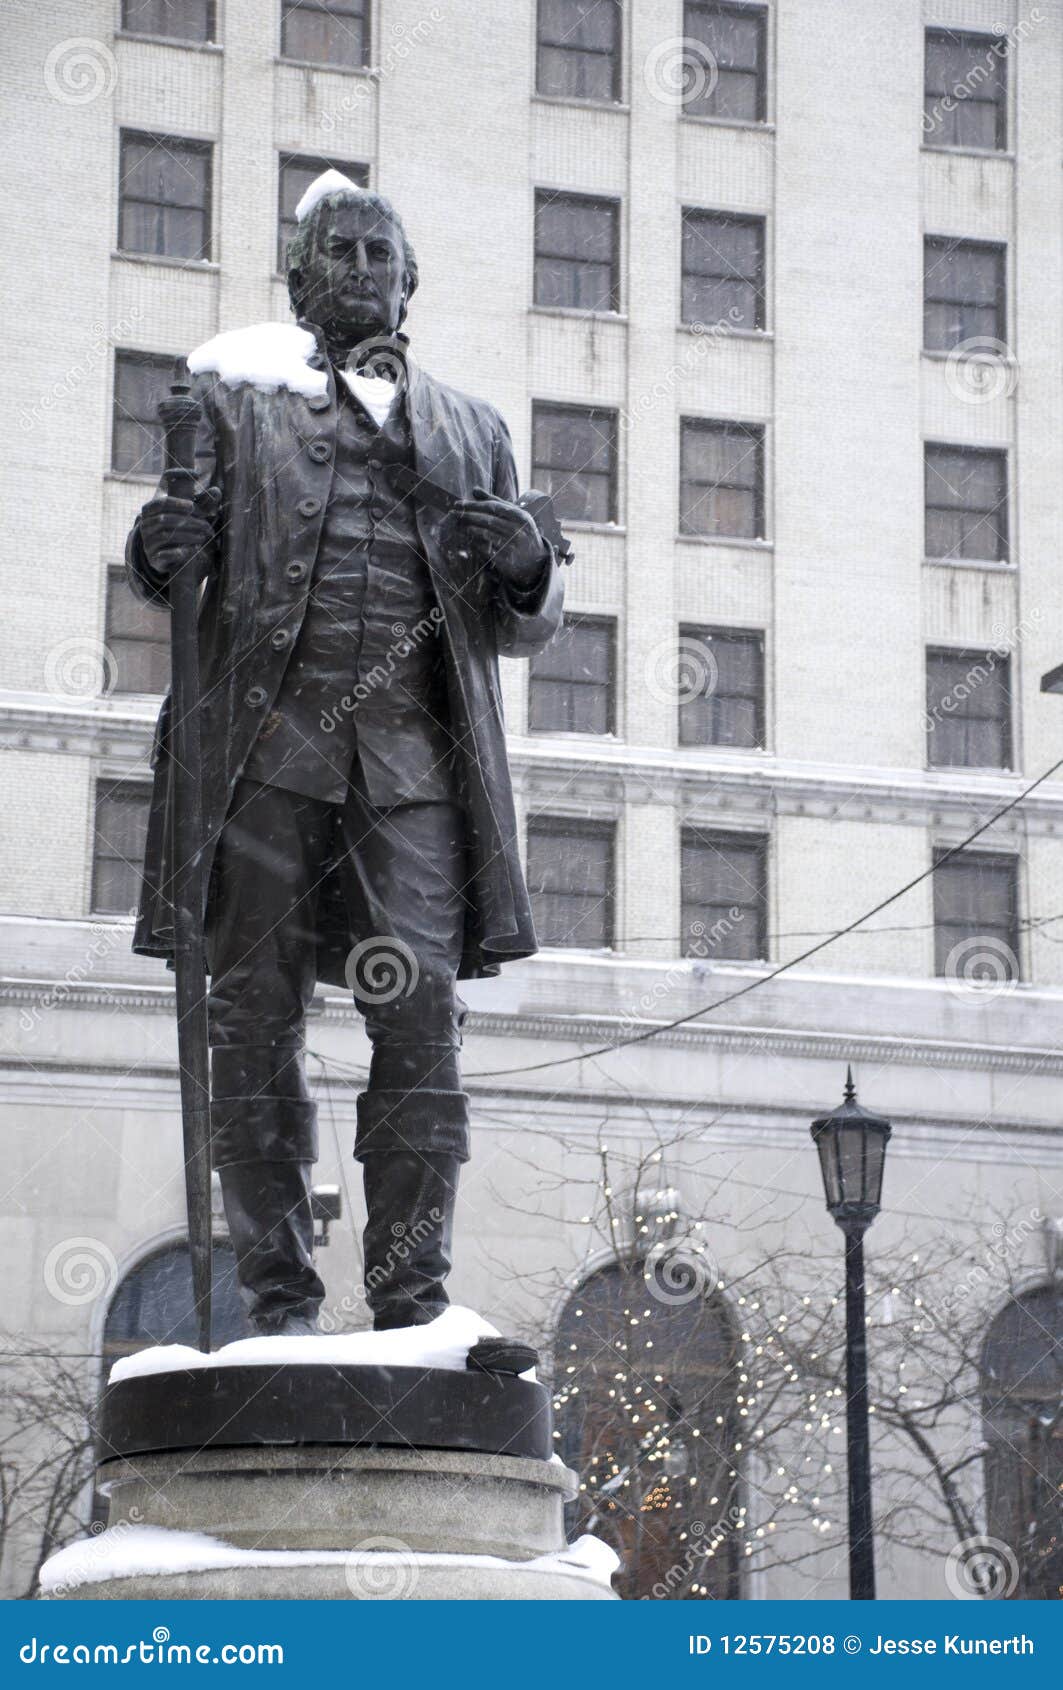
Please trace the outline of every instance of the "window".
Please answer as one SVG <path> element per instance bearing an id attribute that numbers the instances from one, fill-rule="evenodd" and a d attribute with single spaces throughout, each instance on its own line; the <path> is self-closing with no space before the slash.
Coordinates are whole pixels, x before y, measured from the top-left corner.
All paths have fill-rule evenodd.
<path id="1" fill-rule="evenodd" d="M 619 311 L 619 208 L 616 201 L 541 191 L 536 193 L 534 300 L 538 306 L 605 312 Z"/>
<path id="2" fill-rule="evenodd" d="M 530 668 L 529 693 L 529 733 L 564 733 L 609 734 L 615 732 L 615 623 L 611 620 L 566 614 L 561 631 L 549 645 L 533 657 Z"/>
<path id="3" fill-rule="evenodd" d="M 734 1323 L 724 1299 L 711 1290 L 707 1271 L 699 1288 L 700 1234 L 689 1227 L 684 1237 L 661 1242 L 644 1259 L 601 1268 L 569 1297 L 559 1322 L 555 1350 L 557 1453 L 580 1477 L 580 1492 L 565 1521 L 569 1538 L 587 1531 L 610 1542 L 622 1559 L 614 1584 L 623 1599 L 740 1598 L 743 1533 L 727 1527 L 739 1517 L 740 1474 L 734 1453 L 750 1423 L 740 1417 L 740 1348 Z M 717 1498 L 702 1525 L 711 1555 L 698 1553 L 699 1535 L 694 1498 Z"/>
<path id="4" fill-rule="evenodd" d="M 196 1348 L 198 1337 L 189 1250 L 186 1243 L 169 1244 L 136 1265 L 119 1283 L 108 1311 L 104 1330 L 103 1355 L 105 1363 L 150 1346 L 180 1344 Z M 212 1329 L 216 1348 L 251 1335 L 238 1290 L 234 1251 L 228 1240 L 215 1240 L 212 1251 Z"/>
<path id="5" fill-rule="evenodd" d="M 1005 281 L 1005 248 L 1000 245 L 934 237 L 924 241 L 924 349 L 949 352 L 971 341 L 994 341 L 1003 346 L 1006 336 Z"/>
<path id="6" fill-rule="evenodd" d="M 987 1556 L 980 1571 L 985 1584 L 978 1593 L 991 1598 L 1058 1600 L 1063 1589 L 1063 1315 L 1063 1289 L 1058 1282 L 1028 1290 L 1013 1298 L 990 1324 L 981 1356 L 982 1403 L 987 1532 L 1012 1550 L 1014 1572 L 996 1556 Z"/>
<path id="7" fill-rule="evenodd" d="M 196 42 L 213 42 L 215 38 L 215 0 L 122 0 L 122 29 L 129 33 L 158 38 Z"/>
<path id="8" fill-rule="evenodd" d="M 166 614 L 141 601 L 131 589 L 121 566 L 108 570 L 105 642 L 114 666 L 114 691 L 120 693 L 163 694 L 169 685 L 170 663 L 169 623 Z"/>
<path id="9" fill-rule="evenodd" d="M 1010 659 L 993 651 L 931 650 L 927 654 L 927 696 L 928 762 L 931 767 L 1010 768 L 1011 764 L 1011 698 Z"/>
<path id="10" fill-rule="evenodd" d="M 315 64 L 354 68 L 364 67 L 369 61 L 369 31 L 368 0 L 282 0 L 281 53 L 282 58 Z"/>
<path id="11" fill-rule="evenodd" d="M 611 948 L 614 937 L 614 827 L 612 823 L 539 816 L 528 823 L 527 879 L 540 944 L 554 947 Z"/>
<path id="12" fill-rule="evenodd" d="M 1007 142 L 1007 108 L 1006 43 L 997 37 L 931 29 L 926 35 L 924 137 L 927 146 L 993 150 L 1005 149 Z"/>
<path id="13" fill-rule="evenodd" d="M 941 862 L 942 853 L 936 853 L 934 877 L 935 964 L 937 975 L 974 983 L 998 984 L 1001 978 L 1012 979 L 1019 977 L 1017 864 L 1015 859 L 993 854 L 967 851 Z"/>
<path id="14" fill-rule="evenodd" d="M 764 219 L 687 209 L 683 213 L 682 266 L 682 322 L 703 325 L 724 323 L 733 328 L 755 330 L 765 327 Z"/>
<path id="15" fill-rule="evenodd" d="M 684 418 L 681 422 L 680 463 L 680 533 L 690 535 L 759 539 L 764 535 L 763 458 L 763 429 L 758 426 Z"/>
<path id="16" fill-rule="evenodd" d="M 1006 561 L 1008 557 L 1007 488 L 1007 461 L 1005 452 L 953 446 L 927 445 L 925 461 L 926 511 L 926 556 L 934 558 L 967 558 L 988 561 Z"/>
<path id="17" fill-rule="evenodd" d="M 369 187 L 369 166 L 363 163 L 351 163 L 303 155 L 281 154 L 279 166 L 278 218 L 278 246 L 277 269 L 283 274 L 287 266 L 287 246 L 297 227 L 295 209 L 306 190 L 316 178 L 328 169 L 337 169 L 360 187 Z"/>
<path id="18" fill-rule="evenodd" d="M 684 829 L 681 838 L 681 911 L 683 955 L 714 959 L 761 960 L 767 956 L 767 841 L 763 836 L 721 833 L 697 828 Z"/>
<path id="19" fill-rule="evenodd" d="M 137 906 L 151 794 L 151 788 L 140 782 L 98 782 L 96 789 L 93 867 L 92 907 L 94 913 L 127 915 Z"/>
<path id="20" fill-rule="evenodd" d="M 112 439 L 112 468 L 115 472 L 155 477 L 161 474 L 164 464 L 162 425 L 158 418 L 158 402 L 168 395 L 173 380 L 176 360 L 169 357 L 143 353 L 118 351 L 116 355 Z"/>
<path id="21" fill-rule="evenodd" d="M 760 7 L 709 3 L 705 0 L 686 0 L 683 33 L 688 45 L 684 110 L 687 115 L 708 116 L 731 121 L 763 122 L 766 115 L 766 11 Z"/>
<path id="22" fill-rule="evenodd" d="M 679 743 L 683 746 L 725 746 L 760 748 L 764 746 L 764 646 L 762 634 L 737 630 L 682 626 L 679 632 L 678 666 L 679 690 Z"/>
<path id="23" fill-rule="evenodd" d="M 119 212 L 118 245 L 121 251 L 191 260 L 208 260 L 211 254 L 211 195 L 212 145 L 178 138 L 122 131 L 120 153 Z"/>
<path id="24" fill-rule="evenodd" d="M 533 406 L 533 450 L 532 481 L 536 487 L 552 495 L 558 516 L 563 520 L 608 523 L 617 521 L 617 420 L 616 411 L 536 402 Z"/>
<path id="25" fill-rule="evenodd" d="M 621 13 L 619 0 L 539 0 L 538 16 L 537 92 L 554 97 L 609 102 L 621 99 Z"/>

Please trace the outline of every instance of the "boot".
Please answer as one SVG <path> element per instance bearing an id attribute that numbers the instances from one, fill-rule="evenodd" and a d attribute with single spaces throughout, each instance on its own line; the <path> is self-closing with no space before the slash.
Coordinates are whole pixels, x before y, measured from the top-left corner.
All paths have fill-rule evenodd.
<path id="1" fill-rule="evenodd" d="M 377 1331 L 428 1323 L 440 1315 L 450 1303 L 443 1283 L 451 1267 L 453 1220 L 461 1159 L 451 1154 L 403 1150 L 372 1152 L 364 1158 L 364 1183 L 368 1217 L 363 1239 L 366 1299 Z"/>
<path id="2" fill-rule="evenodd" d="M 310 1196 L 312 1163 L 308 1161 L 246 1161 L 226 1164 L 219 1171 L 227 1223 L 236 1256 L 238 1276 L 251 1323 L 259 1335 L 307 1335 L 316 1330 L 317 1311 L 324 1296 L 324 1286 L 313 1265 L 313 1225 Z"/>
<path id="3" fill-rule="evenodd" d="M 406 1091 L 371 1088 L 358 1098 L 358 1130 L 354 1156 L 363 1163 L 367 1218 L 364 1240 L 365 1289 L 376 1330 L 424 1324 L 438 1317 L 449 1304 L 443 1284 L 451 1266 L 453 1220 L 460 1166 L 468 1157 L 468 1101 L 462 1092 L 416 1088 Z"/>

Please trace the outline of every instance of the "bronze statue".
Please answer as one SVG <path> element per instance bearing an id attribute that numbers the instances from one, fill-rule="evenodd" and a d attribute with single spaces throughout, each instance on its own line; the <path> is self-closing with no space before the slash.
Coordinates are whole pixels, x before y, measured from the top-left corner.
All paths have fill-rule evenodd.
<path id="1" fill-rule="evenodd" d="M 496 657 L 531 655 L 560 625 L 565 543 L 541 494 L 521 501 L 507 427 L 492 406 L 446 387 L 415 367 L 400 331 L 418 278 L 414 253 L 392 204 L 330 173 L 310 190 L 289 253 L 288 288 L 298 322 L 220 337 L 189 362 L 199 407 L 194 498 L 154 497 L 131 533 L 126 558 L 135 590 L 164 604 L 176 569 L 202 571 L 199 639 L 205 958 L 210 973 L 211 1144 L 250 1318 L 258 1333 L 312 1333 L 324 1288 L 314 1268 L 310 1192 L 317 1131 L 304 1070 L 304 1021 L 317 981 L 351 986 L 373 1047 L 368 1083 L 359 1100 L 355 1155 L 364 1167 L 366 1293 L 377 1330 L 428 1322 L 444 1309 L 458 1171 L 469 1155 L 468 1103 L 460 1083 L 460 978 L 497 973 L 502 962 L 532 954 L 536 939 L 518 855 Z M 157 728 L 154 789 L 136 951 L 172 958 L 174 948 L 173 739 L 168 700 Z M 391 1247 L 403 1228 L 403 1259 Z"/>

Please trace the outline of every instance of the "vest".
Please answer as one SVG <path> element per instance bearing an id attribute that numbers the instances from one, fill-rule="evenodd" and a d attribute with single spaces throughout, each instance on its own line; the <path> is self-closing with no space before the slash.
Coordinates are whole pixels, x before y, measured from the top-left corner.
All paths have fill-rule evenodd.
<path id="1" fill-rule="evenodd" d="M 417 529 L 414 504 L 389 486 L 384 459 L 412 463 L 412 447 L 403 404 L 395 405 L 381 430 L 347 391 L 341 379 L 335 468 L 305 616 L 275 703 L 245 766 L 245 777 L 334 804 L 344 802 L 349 781 L 355 781 L 373 806 L 387 809 L 403 803 L 451 801 L 454 795 L 439 611 Z"/>

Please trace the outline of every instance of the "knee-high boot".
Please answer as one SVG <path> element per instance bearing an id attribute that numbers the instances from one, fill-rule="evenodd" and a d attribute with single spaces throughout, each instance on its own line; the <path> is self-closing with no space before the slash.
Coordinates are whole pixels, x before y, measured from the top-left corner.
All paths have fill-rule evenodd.
<path id="1" fill-rule="evenodd" d="M 217 1047 L 212 1054 L 213 1096 L 211 1113 L 214 1163 L 219 1172 L 227 1222 L 234 1247 L 241 1290 L 253 1326 L 261 1333 L 312 1331 L 325 1288 L 314 1267 L 311 1177 L 317 1150 L 315 1109 L 308 1096 L 299 1047 L 273 1046 Z"/>
<path id="2" fill-rule="evenodd" d="M 368 1218 L 364 1236 L 365 1290 L 376 1330 L 423 1324 L 435 1319 L 449 1304 L 444 1282 L 451 1266 L 453 1223 L 460 1166 L 468 1157 L 467 1099 L 463 1093 L 424 1090 L 408 1092 L 370 1091 L 360 1096 L 356 1158 L 362 1161 Z"/>

